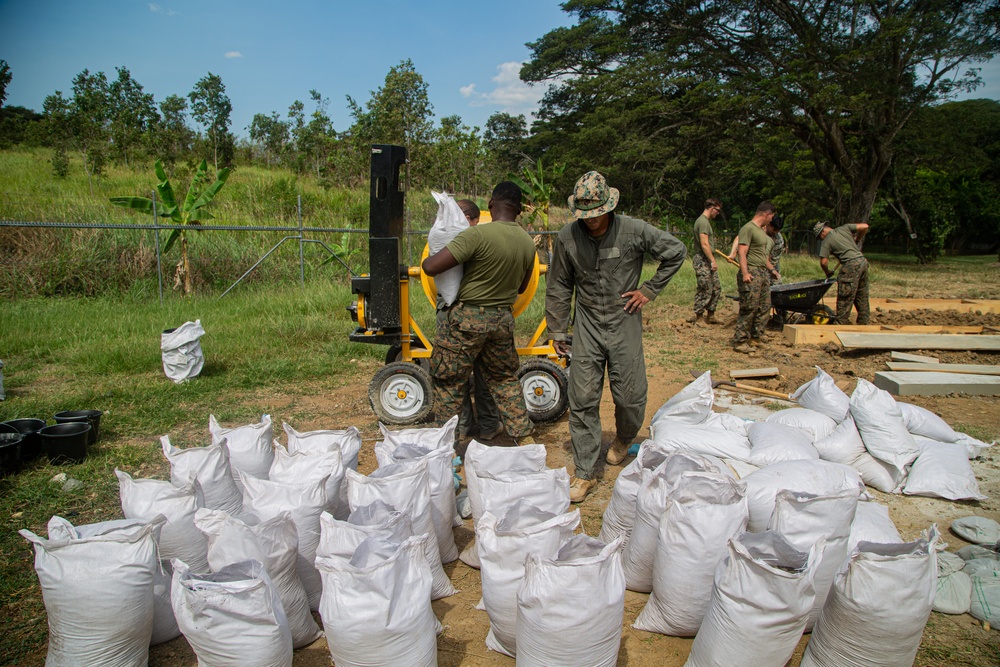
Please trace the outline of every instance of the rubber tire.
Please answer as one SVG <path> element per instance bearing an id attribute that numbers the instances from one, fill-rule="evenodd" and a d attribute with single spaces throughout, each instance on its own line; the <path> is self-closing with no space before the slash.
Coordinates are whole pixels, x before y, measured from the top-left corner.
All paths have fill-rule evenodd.
<path id="1" fill-rule="evenodd" d="M 517 373 L 518 379 L 522 386 L 522 392 L 526 393 L 527 388 L 526 383 L 533 377 L 542 376 L 547 384 L 555 389 L 555 395 L 549 403 L 541 407 L 533 407 L 531 403 L 525 400 L 529 418 L 536 423 L 550 422 L 559 419 L 566 411 L 568 407 L 568 381 L 566 373 L 563 368 L 546 359 L 532 359 L 521 364 Z"/>
<path id="2" fill-rule="evenodd" d="M 397 362 L 402 362 L 401 353 L 402 355 L 402 347 L 398 344 L 393 344 L 388 349 L 385 358 L 385 364 Z M 430 372 L 430 358 L 420 358 L 412 362 L 418 365 L 429 374 Z M 421 345 L 411 345 L 411 349 L 424 349 Z"/>
<path id="3" fill-rule="evenodd" d="M 419 364 L 404 362 L 394 362 L 388 364 L 375 373 L 369 387 L 368 395 L 371 408 L 381 422 L 394 425 L 406 425 L 418 423 L 426 419 L 433 408 L 433 388 L 430 376 Z M 394 384 L 398 390 L 408 390 L 417 393 L 414 398 L 415 404 L 398 407 L 384 404 L 383 394 L 392 390 Z"/>
<path id="4" fill-rule="evenodd" d="M 808 317 L 808 323 L 815 325 L 826 325 L 834 322 L 836 315 L 835 311 L 828 306 L 821 304 L 819 304 L 813 308 Z"/>

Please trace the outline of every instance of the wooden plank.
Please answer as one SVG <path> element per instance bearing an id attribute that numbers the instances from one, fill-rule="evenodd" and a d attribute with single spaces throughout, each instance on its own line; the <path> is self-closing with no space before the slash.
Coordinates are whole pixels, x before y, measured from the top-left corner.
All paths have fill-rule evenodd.
<path id="1" fill-rule="evenodd" d="M 954 310 L 958 312 L 977 312 L 995 314 L 1000 313 L 1000 300 L 948 299 L 919 299 L 897 298 L 869 298 L 869 305 L 872 311 L 879 309 L 890 311 L 905 311 L 923 309 L 938 311 Z M 836 298 L 835 293 L 825 297 L 821 302 L 832 308 L 836 308 Z"/>
<path id="2" fill-rule="evenodd" d="M 930 363 L 934 364 L 939 363 L 939 359 L 937 357 L 933 357 L 897 351 L 892 351 L 890 355 L 892 360 L 898 361 L 918 363 Z"/>
<path id="3" fill-rule="evenodd" d="M 851 349 L 928 350 L 977 350 L 1000 351 L 1000 336 L 994 335 L 971 336 L 960 334 L 883 333 L 841 332 L 836 334 L 843 347 Z"/>
<path id="4" fill-rule="evenodd" d="M 797 325 L 784 325 L 783 332 L 786 338 L 792 345 L 824 344 L 829 342 L 838 343 L 836 332 L 876 333 L 885 331 L 882 325 Z M 894 332 L 903 333 L 940 334 L 946 333 L 957 334 L 980 334 L 983 330 L 983 326 L 925 325 L 903 325 L 892 328 Z"/>
<path id="5" fill-rule="evenodd" d="M 926 372 L 909 373 L 905 372 L 876 372 L 874 380 L 874 385 L 897 396 L 931 396 L 944 395 L 958 392 L 973 395 L 1000 396 L 1000 377 L 977 375 Z"/>
<path id="6" fill-rule="evenodd" d="M 767 368 L 743 369 L 734 369 L 729 372 L 731 379 L 762 378 L 779 376 L 779 369 L 776 367 L 769 367 Z"/>
<path id="7" fill-rule="evenodd" d="M 886 363 L 891 371 L 919 372 L 932 372 L 961 373 L 979 375 L 991 375 L 1000 376 L 1000 365 L 958 364 L 948 364 L 938 363 L 934 364 L 920 363 L 896 362 L 891 361 Z"/>

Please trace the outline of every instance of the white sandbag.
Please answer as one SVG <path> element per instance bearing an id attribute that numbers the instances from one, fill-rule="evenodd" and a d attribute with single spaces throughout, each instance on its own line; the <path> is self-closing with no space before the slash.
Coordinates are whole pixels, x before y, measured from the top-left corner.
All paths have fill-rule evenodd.
<path id="1" fill-rule="evenodd" d="M 891 543 L 902 543 L 903 541 L 895 525 L 889 516 L 888 507 L 876 502 L 862 502 L 858 503 L 848 542 L 848 553 L 852 552 L 860 542 Z"/>
<path id="2" fill-rule="evenodd" d="M 908 431 L 915 436 L 918 443 L 922 445 L 921 438 L 925 438 L 929 441 L 959 444 L 965 447 L 968 458 L 977 458 L 981 453 L 983 449 L 990 447 L 993 443 L 987 443 L 955 430 L 940 417 L 929 410 L 909 403 L 897 402 L 904 419 Z"/>
<path id="3" fill-rule="evenodd" d="M 686 472 L 681 476 L 660 520 L 652 579 L 652 593 L 633 627 L 647 631 L 676 636 L 695 636 L 708 607 L 716 568 L 726 554 L 729 539 L 745 530 L 748 515 L 743 483 L 717 473 Z"/>
<path id="4" fill-rule="evenodd" d="M 344 430 L 318 430 L 307 432 L 299 432 L 283 422 L 283 428 L 287 436 L 287 448 L 290 454 L 295 454 L 301 452 L 328 452 L 335 449 L 340 451 L 342 468 L 347 469 L 357 470 L 359 453 L 362 442 L 359 430 L 352 426 Z M 350 512 L 346 484 L 341 482 L 339 489 L 340 494 L 336 501 L 336 511 L 332 513 L 339 519 L 346 519 Z"/>
<path id="5" fill-rule="evenodd" d="M 205 504 L 197 483 L 193 479 L 183 486 L 178 486 L 166 481 L 151 479 L 134 479 L 126 473 L 117 469 L 113 470 L 119 481 L 119 491 L 122 510 L 125 518 L 150 521 L 161 514 L 166 520 L 161 529 L 158 541 L 159 559 L 165 561 L 176 558 L 189 562 L 194 571 L 208 571 L 207 542 L 203 534 L 196 527 L 194 521 L 196 511 Z"/>
<path id="6" fill-rule="evenodd" d="M 770 465 L 742 478 L 746 485 L 746 492 L 749 512 L 748 531 L 759 532 L 765 530 L 774 510 L 776 494 L 783 490 L 820 495 L 830 495 L 840 491 L 853 490 L 860 495 L 864 490 L 864 486 L 856 470 L 848 466 L 819 460 L 784 462 Z"/>
<path id="7" fill-rule="evenodd" d="M 241 490 L 233 480 L 227 446 L 225 442 L 209 446 L 179 449 L 171 445 L 169 437 L 164 435 L 160 438 L 162 450 L 171 467 L 171 482 L 176 486 L 184 486 L 193 476 L 201 488 L 205 507 L 226 512 L 235 516 L 241 514 L 243 499 Z"/>
<path id="8" fill-rule="evenodd" d="M 811 431 L 780 423 L 764 421 L 751 424 L 746 431 L 751 444 L 751 451 L 747 460 L 750 464 L 761 467 L 784 461 L 819 459 L 819 453 L 813 445 L 813 436 Z"/>
<path id="9" fill-rule="evenodd" d="M 731 474 L 736 479 L 742 479 L 748 475 L 760 469 L 760 467 L 747 463 L 747 462 L 729 458 L 723 458 L 722 460 Z"/>
<path id="10" fill-rule="evenodd" d="M 579 510 L 558 514 L 538 509 L 527 500 L 521 499 L 512 504 L 499 518 L 487 511 L 476 527 L 477 542 L 480 556 L 483 604 L 490 618 L 490 628 L 485 641 L 489 648 L 513 657 L 516 653 L 517 590 L 525 575 L 525 554 L 534 554 L 542 558 L 555 559 L 560 549 L 573 534 L 580 521 Z"/>
<path id="11" fill-rule="evenodd" d="M 746 461 L 750 453 L 750 444 L 747 437 L 725 429 L 702 425 L 693 425 L 671 419 L 664 419 L 650 426 L 651 438 L 660 449 L 708 455 L 724 458 L 732 458 Z"/>
<path id="12" fill-rule="evenodd" d="M 910 667 L 913 663 L 934 599 L 937 567 L 935 553 L 936 529 L 932 528 L 927 539 L 901 544 L 860 543 L 844 568 L 838 574 L 802 659 L 801 667 Z"/>
<path id="13" fill-rule="evenodd" d="M 766 421 L 804 429 L 811 434 L 813 442 L 823 439 L 833 433 L 837 426 L 837 421 L 822 413 L 806 408 L 801 407 L 797 408 L 789 408 L 778 411 L 768 416 Z"/>
<path id="14" fill-rule="evenodd" d="M 516 632 L 517 664 L 523 667 L 550 667 L 554 665 L 586 665 L 594 667 L 613 667 L 617 664 L 624 611 L 625 586 L 621 560 L 622 536 L 608 544 L 582 534 L 571 537 L 552 560 L 529 552 L 525 564 L 525 575 L 517 590 L 517 609 Z"/>
<path id="15" fill-rule="evenodd" d="M 351 469 L 346 472 L 350 507 L 354 510 L 380 501 L 410 517 L 413 535 L 427 535 L 432 538 L 424 546 L 432 573 L 437 573 L 441 565 L 441 558 L 431 512 L 430 487 L 426 461 L 420 461 L 417 465 L 407 466 L 396 464 L 377 469 L 368 476 L 364 476 Z M 449 579 L 434 576 L 433 599 L 450 596 L 456 592 Z"/>
<path id="16" fill-rule="evenodd" d="M 273 459 L 273 428 L 270 415 L 264 414 L 259 423 L 228 428 L 220 426 L 214 415 L 210 415 L 209 426 L 213 444 L 217 444 L 224 440 L 228 446 L 233 477 L 238 487 L 242 489 L 239 472 L 260 479 L 268 479 L 268 475 Z"/>
<path id="17" fill-rule="evenodd" d="M 858 493 L 853 489 L 826 495 L 817 495 L 787 491 L 781 491 L 776 495 L 775 507 L 768 528 L 778 533 L 795 548 L 801 551 L 807 550 L 815 544 L 823 542 L 823 547 L 818 550 L 814 571 L 813 583 L 815 602 L 809 614 L 805 630 L 811 631 L 820 614 L 836 574 L 843 564 L 848 554 L 849 539 L 858 504 Z"/>
<path id="18" fill-rule="evenodd" d="M 978 516 L 969 516 L 954 520 L 951 524 L 951 531 L 966 541 L 975 544 L 992 546 L 1000 541 L 1000 523 L 992 519 Z"/>
<path id="19" fill-rule="evenodd" d="M 33 544 L 35 555 L 34 567 L 40 583 L 49 629 L 46 665 L 50 667 L 110 666 L 135 667 L 147 665 L 153 626 L 153 601 L 154 571 L 159 568 L 154 537 L 165 519 L 159 517 L 150 522 L 137 520 L 119 520 L 75 527 L 63 518 L 54 515 L 48 523 L 48 540 L 25 529 L 18 533 Z"/>
<path id="20" fill-rule="evenodd" d="M 969 613 L 978 620 L 988 622 L 994 627 L 1000 627 L 1000 576 L 995 574 L 991 576 L 982 576 L 978 575 L 971 577 L 972 589 Z"/>
<path id="21" fill-rule="evenodd" d="M 599 539 L 607 545 L 620 536 L 624 536 L 627 540 L 631 533 L 635 517 L 636 498 L 642 479 L 643 470 L 652 470 L 664 462 L 671 454 L 659 448 L 649 439 L 641 444 L 636 457 L 623 468 L 616 479 L 610 500 L 604 512 Z"/>
<path id="22" fill-rule="evenodd" d="M 940 443 L 936 446 L 923 447 L 921 453 L 913 463 L 908 473 L 905 485 L 902 490 L 904 494 L 940 497 L 951 500 L 984 500 L 988 497 L 980 492 L 975 475 L 972 470 L 964 445 L 948 443 Z"/>
<path id="23" fill-rule="evenodd" d="M 228 566 L 213 574 L 192 574 L 183 562 L 175 559 L 172 563 L 174 571 L 172 602 L 179 627 L 198 658 L 199 664 L 214 667 L 290 667 L 292 663 L 292 637 L 280 599 L 262 564 L 252 559 Z"/>
<path id="24" fill-rule="evenodd" d="M 313 562 L 319 540 L 320 517 L 326 505 L 325 487 L 326 479 L 321 479 L 290 484 L 276 481 L 258 479 L 241 473 L 244 489 L 244 509 L 263 521 L 271 520 L 283 512 L 289 512 L 295 525 L 298 538 L 298 550 L 296 569 L 309 601 L 310 609 L 315 610 L 319 608 L 319 599 L 322 592 L 322 582 Z"/>
<path id="25" fill-rule="evenodd" d="M 989 559 L 1000 560 L 1000 552 L 997 551 L 1000 549 L 1000 542 L 996 545 L 991 545 L 985 546 L 976 544 L 968 545 L 957 550 L 956 554 L 968 562 L 975 559 Z"/>
<path id="26" fill-rule="evenodd" d="M 420 445 L 432 450 L 446 449 L 447 450 L 454 450 L 456 432 L 459 416 L 453 416 L 440 427 L 432 427 L 392 429 L 379 422 L 379 428 L 385 439 L 384 443 L 390 446 L 390 451 L 405 444 Z"/>
<path id="27" fill-rule="evenodd" d="M 469 228 L 469 222 L 453 197 L 445 193 L 431 192 L 438 205 L 438 208 L 434 223 L 428 232 L 427 243 L 431 255 L 438 253 L 462 231 Z M 464 273 L 463 266 L 460 264 L 433 277 L 437 292 L 448 306 L 452 305 L 457 299 L 462 278 Z"/>
<path id="28" fill-rule="evenodd" d="M 153 621 L 150 642 L 150 646 L 158 645 L 174 639 L 182 635 L 176 621 L 171 604 L 172 570 L 169 561 L 165 562 L 161 561 L 153 572 Z"/>
<path id="29" fill-rule="evenodd" d="M 199 319 L 193 322 L 189 321 L 176 328 L 164 331 L 161 335 L 161 354 L 162 364 L 165 375 L 175 383 L 179 383 L 199 375 L 204 365 L 204 355 L 200 345 L 200 338 L 205 335 L 205 331 L 201 325 Z"/>
<path id="30" fill-rule="evenodd" d="M 412 466 L 424 461 L 427 469 L 430 492 L 430 511 L 442 563 L 449 563 L 458 559 L 459 553 L 455 542 L 453 530 L 455 513 L 455 494 L 453 460 L 455 455 L 454 450 L 450 443 L 443 446 L 438 444 L 436 449 L 424 444 L 408 443 L 396 445 L 390 439 L 376 444 L 375 451 L 377 460 L 380 467 L 396 464 Z"/>
<path id="31" fill-rule="evenodd" d="M 298 451 L 292 454 L 276 441 L 274 441 L 274 458 L 268 476 L 269 480 L 291 484 L 302 482 L 312 482 L 325 479 L 326 510 L 332 513 L 337 513 L 345 471 L 342 461 L 340 450 L 335 448 L 328 451 Z"/>
<path id="32" fill-rule="evenodd" d="M 650 422 L 651 426 L 655 424 L 663 418 L 690 424 L 700 424 L 711 414 L 714 401 L 714 396 L 710 371 L 706 371 L 676 394 L 657 410 Z"/>
<path id="33" fill-rule="evenodd" d="M 968 612 L 971 604 L 972 583 L 969 574 L 962 570 L 967 563 L 958 555 L 943 551 L 939 551 L 937 555 L 937 583 L 932 609 L 941 613 L 954 614 L 962 614 Z"/>
<path id="34" fill-rule="evenodd" d="M 890 468 L 869 454 L 852 417 L 848 414 L 827 437 L 815 441 L 814 446 L 823 460 L 849 465 L 857 470 L 865 484 L 885 493 L 893 493 L 896 489 L 896 481 Z"/>
<path id="35" fill-rule="evenodd" d="M 849 414 L 850 406 L 850 399 L 836 384 L 832 377 L 816 366 L 817 374 L 815 378 L 800 386 L 791 396 L 800 406 L 820 413 L 831 418 L 838 423 L 842 422 Z"/>
<path id="36" fill-rule="evenodd" d="M 700 425 L 715 428 L 721 428 L 725 430 L 731 431 L 741 436 L 747 436 L 747 429 L 753 422 L 742 418 L 730 413 L 725 413 L 711 412 Z"/>
<path id="37" fill-rule="evenodd" d="M 964 565 L 962 571 L 970 576 L 991 577 L 1000 576 L 1000 561 L 995 558 L 976 558 L 965 561 L 963 560 Z"/>
<path id="38" fill-rule="evenodd" d="M 738 665 L 742 667 L 773 667 L 785 664 L 791 656 L 800 638 L 815 597 L 812 581 L 818 544 L 806 553 L 796 550 L 775 532 L 769 531 L 762 533 L 743 533 L 729 541 L 728 554 L 718 567 L 708 609 L 692 645 L 686 667 L 717 667 L 723 665 Z"/>
<path id="39" fill-rule="evenodd" d="M 907 430 L 898 405 L 890 394 L 876 387 L 865 379 L 859 379 L 851 398 L 851 413 L 867 449 L 876 458 L 890 465 L 897 485 L 902 483 L 906 475 L 906 469 L 917 457 L 919 450 L 912 437 Z"/>
<path id="40" fill-rule="evenodd" d="M 569 509 L 569 476 L 565 468 L 552 469 L 547 468 L 537 471 L 513 470 L 497 472 L 479 471 L 479 482 L 483 512 L 500 516 L 517 500 L 525 500 L 537 509 L 557 514 L 565 512 Z"/>
<path id="41" fill-rule="evenodd" d="M 313 642 L 322 635 L 310 612 L 308 597 L 297 572 L 298 534 L 290 512 L 280 512 L 272 518 L 253 526 L 219 511 L 202 509 L 196 513 L 195 523 L 208 539 L 208 560 L 212 571 L 218 572 L 229 566 L 248 560 L 255 560 L 263 565 L 279 598 L 288 623 L 294 648 L 300 648 Z"/>
<path id="42" fill-rule="evenodd" d="M 320 612 L 329 649 L 337 667 L 370 667 L 378 665 L 391 665 L 403 667 L 434 667 L 437 663 L 437 633 L 440 627 L 431 607 L 431 574 L 424 556 L 424 543 L 435 540 L 432 534 L 409 538 L 383 558 L 381 553 L 370 553 L 365 565 L 335 557 L 316 559 L 323 578 L 324 592 Z M 373 537 L 364 542 L 358 548 L 363 551 L 366 545 L 380 540 Z"/>

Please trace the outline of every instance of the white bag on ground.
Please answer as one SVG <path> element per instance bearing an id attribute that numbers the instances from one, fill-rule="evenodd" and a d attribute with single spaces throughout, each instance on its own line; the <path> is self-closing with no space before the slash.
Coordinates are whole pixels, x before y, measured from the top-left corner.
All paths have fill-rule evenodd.
<path id="1" fill-rule="evenodd" d="M 196 527 L 194 521 L 197 510 L 205 505 L 196 481 L 192 481 L 180 487 L 166 481 L 151 479 L 134 479 L 126 473 L 115 468 L 115 473 L 119 481 L 119 492 L 124 518 L 150 521 L 161 514 L 166 520 L 161 529 L 158 541 L 159 559 L 163 561 L 178 558 L 190 564 L 193 570 L 203 572 L 208 571 L 207 544 L 205 537 Z"/>
<path id="2" fill-rule="evenodd" d="M 501 472 L 480 471 L 479 478 L 482 508 L 484 512 L 500 516 L 517 500 L 525 500 L 537 509 L 558 514 L 569 510 L 569 476 L 565 468 L 552 469 L 547 468 L 537 471 L 513 470 Z"/>
<path id="3" fill-rule="evenodd" d="M 814 571 L 813 586 L 815 594 L 815 602 L 806 623 L 806 632 L 811 631 L 822 609 L 835 576 L 842 566 L 848 554 L 849 539 L 858 504 L 858 493 L 854 489 L 826 495 L 817 495 L 784 491 L 777 493 L 775 507 L 768 528 L 778 533 L 796 549 L 803 551 L 822 541 L 824 546 L 818 551 Z"/>
<path id="4" fill-rule="evenodd" d="M 387 440 L 376 444 L 375 453 L 380 467 L 396 464 L 411 466 L 426 462 L 430 491 L 430 510 L 442 563 L 457 561 L 459 554 L 453 534 L 454 519 L 456 512 L 453 461 L 455 454 L 452 445 L 440 446 L 435 449 L 419 443 L 396 445 Z"/>
<path id="5" fill-rule="evenodd" d="M 669 419 L 690 424 L 700 424 L 711 414 L 714 401 L 714 396 L 710 371 L 706 371 L 671 398 L 657 410 L 650 422 L 651 426 L 655 424 L 662 419 Z"/>
<path id="6" fill-rule="evenodd" d="M 228 566 L 213 574 L 192 574 L 183 562 L 175 559 L 172 563 L 174 570 L 172 598 L 175 615 L 183 634 L 197 656 L 199 665 L 215 667 L 290 667 L 292 663 L 292 637 L 280 599 L 262 564 L 252 559 Z"/>
<path id="7" fill-rule="evenodd" d="M 391 665 L 401 667 L 434 667 L 437 663 L 437 633 L 440 627 L 431 607 L 431 575 L 424 554 L 423 543 L 435 540 L 432 534 L 409 538 L 400 546 L 371 537 L 359 546 L 359 552 L 365 552 L 369 544 L 375 549 L 369 554 L 359 553 L 355 561 L 334 557 L 316 559 L 323 578 L 324 592 L 320 611 L 329 648 L 337 667 L 370 667 L 378 665 Z M 392 548 L 388 556 L 383 559 L 380 548 L 391 544 Z"/>
<path id="8" fill-rule="evenodd" d="M 987 559 L 1000 560 L 1000 542 L 996 545 L 991 545 L 985 546 L 976 544 L 968 545 L 957 550 L 955 553 L 968 562 L 972 560 L 981 559 Z"/>
<path id="9" fill-rule="evenodd" d="M 643 470 L 652 470 L 664 462 L 671 454 L 659 448 L 650 440 L 646 440 L 642 444 L 636 457 L 623 468 L 616 479 L 610 500 L 604 512 L 599 539 L 608 545 L 619 536 L 624 536 L 627 540 L 631 533 L 635 518 L 636 498 L 642 479 Z"/>
<path id="10" fill-rule="evenodd" d="M 962 614 L 969 611 L 971 602 L 972 586 L 970 575 L 963 570 L 966 564 L 964 560 L 955 554 L 940 550 L 937 555 L 937 582 L 932 610 L 948 614 Z"/>
<path id="11" fill-rule="evenodd" d="M 848 542 L 847 554 L 852 553 L 859 543 L 863 541 L 881 543 L 902 543 L 903 541 L 895 525 L 889 516 L 888 507 L 876 502 L 862 501 L 858 503 Z"/>
<path id="12" fill-rule="evenodd" d="M 296 569 L 309 601 L 310 609 L 315 610 L 319 608 L 319 599 L 322 592 L 322 583 L 318 572 L 313 564 L 319 539 L 320 527 L 320 516 L 326 506 L 325 487 L 326 479 L 321 479 L 291 484 L 259 479 L 242 474 L 245 494 L 244 509 L 262 521 L 269 521 L 284 512 L 289 512 L 295 525 L 298 538 L 298 550 Z"/>
<path id="13" fill-rule="evenodd" d="M 903 402 L 897 402 L 907 429 L 912 435 L 924 437 L 934 441 L 954 443 L 964 445 L 968 458 L 975 458 L 981 454 L 981 450 L 988 447 L 992 444 L 983 442 L 955 430 L 940 417 L 929 410 L 915 405 Z"/>
<path id="14" fill-rule="evenodd" d="M 197 512 L 195 523 L 208 539 L 208 559 L 212 571 L 217 572 L 228 566 L 248 560 L 260 561 L 270 578 L 286 616 L 294 648 L 300 648 L 313 642 L 322 635 L 311 614 L 307 596 L 296 569 L 298 537 L 296 528 L 290 512 L 281 512 L 272 518 L 253 526 L 219 511 L 202 509 Z"/>
<path id="15" fill-rule="evenodd" d="M 663 419 L 650 427 L 651 437 L 658 447 L 665 450 L 708 455 L 723 458 L 730 458 L 746 461 L 750 454 L 750 442 L 746 436 L 723 428 L 703 425 L 693 425 L 671 419 Z"/>
<path id="16" fill-rule="evenodd" d="M 744 533 L 730 540 L 728 554 L 718 567 L 708 609 L 692 645 L 686 667 L 717 667 L 723 665 L 746 667 L 774 667 L 785 664 L 791 656 L 801 636 L 814 600 L 813 579 L 817 551 L 823 544 L 816 544 L 809 552 L 799 552 L 776 533 L 769 531 L 763 533 Z"/>
<path id="17" fill-rule="evenodd" d="M 1000 627 L 1000 575 L 995 574 L 991 576 L 975 575 L 971 577 L 972 589 L 970 608 L 969 613 L 978 620 L 988 622 L 994 627 Z"/>
<path id="18" fill-rule="evenodd" d="M 303 452 L 313 453 L 339 450 L 343 469 L 357 470 L 359 453 L 362 442 L 359 430 L 353 426 L 343 430 L 318 430 L 300 433 L 284 422 L 283 428 L 287 436 L 287 450 L 292 454 Z M 348 501 L 346 483 L 340 482 L 340 494 L 336 501 L 336 509 L 334 516 L 340 519 L 346 519 L 351 510 Z"/>
<path id="19" fill-rule="evenodd" d="M 836 384 L 832 377 L 825 372 L 818 366 L 816 366 L 817 374 L 815 378 L 800 386 L 791 396 L 800 406 L 820 413 L 831 418 L 838 423 L 842 422 L 849 414 L 850 406 L 850 399 Z"/>
<path id="20" fill-rule="evenodd" d="M 966 561 L 963 560 L 964 564 L 962 571 L 971 577 L 978 576 L 986 578 L 1000 576 L 1000 560 L 993 558 L 977 558 Z"/>
<path id="21" fill-rule="evenodd" d="M 860 543 L 845 566 L 838 574 L 802 659 L 801 667 L 910 667 L 913 663 L 934 599 L 937 567 L 935 553 L 937 530 L 932 527 L 929 532 L 930 540 L 924 539 L 902 544 Z"/>
<path id="22" fill-rule="evenodd" d="M 554 665 L 587 665 L 591 667 L 613 667 L 617 664 L 624 611 L 625 586 L 621 560 L 622 536 L 608 544 L 582 534 L 571 537 L 552 560 L 528 553 L 525 564 L 525 575 L 517 590 L 516 646 L 517 664 L 523 667 L 550 667 Z"/>
<path id="23" fill-rule="evenodd" d="M 291 454 L 275 440 L 274 445 L 274 459 L 268 475 L 269 480 L 292 484 L 305 481 L 312 482 L 325 478 L 326 511 L 333 513 L 337 512 L 345 472 L 342 463 L 340 450 L 335 448 L 328 451 L 301 451 Z"/>
<path id="24" fill-rule="evenodd" d="M 867 450 L 852 417 L 848 414 L 830 435 L 815 442 L 814 446 L 823 460 L 852 466 L 858 471 L 865 484 L 886 493 L 893 493 L 896 488 L 896 482 L 890 467 L 874 458 Z"/>
<path id="25" fill-rule="evenodd" d="M 813 433 L 802 428 L 774 422 L 764 422 L 752 423 L 746 431 L 751 444 L 751 451 L 746 462 L 761 467 L 784 461 L 818 459 L 820 454 L 813 445 Z"/>
<path id="26" fill-rule="evenodd" d="M 469 223 L 455 200 L 450 195 L 431 191 L 432 195 L 438 204 L 437 215 L 427 237 L 428 248 L 431 255 L 439 252 L 462 231 L 469 228 Z M 447 305 L 452 305 L 457 299 L 462 278 L 464 273 L 462 264 L 434 276 L 434 281 L 438 293 Z"/>
<path id="27" fill-rule="evenodd" d="M 238 487 L 242 489 L 239 472 L 260 479 L 267 479 L 273 460 L 273 428 L 270 415 L 264 414 L 259 423 L 229 428 L 220 426 L 214 415 L 210 415 L 209 426 L 213 445 L 225 440 L 228 448 L 233 477 Z"/>
<path id="28" fill-rule="evenodd" d="M 745 482 L 749 513 L 748 531 L 760 532 L 766 529 L 774 510 L 776 494 L 783 490 L 820 495 L 827 495 L 846 490 L 853 490 L 859 495 L 864 492 L 864 486 L 856 470 L 848 466 L 819 460 L 786 462 L 769 465 L 741 479 Z"/>
<path id="29" fill-rule="evenodd" d="M 171 467 L 171 482 L 176 486 L 184 486 L 193 476 L 201 488 L 205 507 L 226 512 L 235 516 L 241 514 L 243 499 L 241 490 L 233 480 L 226 443 L 215 444 L 210 446 L 181 449 L 172 446 L 168 436 L 160 436 L 162 450 Z"/>
<path id="30" fill-rule="evenodd" d="M 804 429 L 812 435 L 812 442 L 825 438 L 835 431 L 838 422 L 823 413 L 802 407 L 798 408 L 789 408 L 778 411 L 768 416 L 766 421 Z"/>
<path id="31" fill-rule="evenodd" d="M 482 594 L 484 606 L 490 618 L 490 628 L 485 641 L 489 648 L 514 657 L 516 652 L 517 589 L 525 575 L 525 556 L 530 553 L 546 559 L 556 558 L 560 549 L 572 536 L 580 521 L 579 510 L 560 514 L 540 510 L 525 499 L 515 501 L 500 518 L 486 511 L 476 528 L 481 567 Z"/>
<path id="32" fill-rule="evenodd" d="M 385 439 L 384 443 L 391 445 L 390 450 L 405 444 L 420 445 L 433 450 L 445 449 L 454 450 L 455 437 L 458 421 L 458 416 L 453 416 L 440 427 L 431 427 L 392 429 L 379 422 L 379 428 Z"/>
<path id="33" fill-rule="evenodd" d="M 902 490 L 904 494 L 934 496 L 952 500 L 986 500 L 987 496 L 980 492 L 976 478 L 968 459 L 965 445 L 942 442 L 922 447 L 921 452 L 910 468 L 905 485 Z"/>
<path id="34" fill-rule="evenodd" d="M 20 535 L 32 543 L 35 553 L 35 571 L 39 579 L 49 627 L 47 667 L 111 666 L 134 667 L 147 665 L 153 626 L 153 603 L 154 573 L 159 567 L 154 534 L 164 522 L 162 516 L 151 522 L 135 520 L 112 521 L 75 527 L 63 518 L 54 515 L 48 523 L 48 540 L 26 530 L 19 530 Z"/>
<path id="35" fill-rule="evenodd" d="M 454 594 L 456 590 L 446 576 L 442 580 L 441 558 L 430 508 L 430 487 L 426 462 L 420 461 L 417 465 L 407 466 L 396 464 L 377 469 L 368 476 L 362 475 L 353 470 L 348 470 L 346 476 L 350 505 L 353 511 L 379 501 L 409 516 L 414 535 L 428 535 L 432 538 L 424 546 L 431 571 L 434 575 L 432 595 L 436 599 Z"/>
<path id="36" fill-rule="evenodd" d="M 692 636 L 696 634 L 709 605 L 715 571 L 720 561 L 726 556 L 728 540 L 745 530 L 748 515 L 743 483 L 717 473 L 687 472 L 681 476 L 659 522 L 657 543 L 652 576 L 652 593 L 633 627 L 647 631 L 676 636 Z"/>
<path id="37" fill-rule="evenodd" d="M 169 561 L 165 562 L 161 561 L 158 567 L 154 568 L 153 577 L 153 622 L 150 646 L 161 644 L 181 636 L 181 632 L 177 624 L 173 611 L 171 602 L 172 570 Z"/>
<path id="38" fill-rule="evenodd" d="M 912 436 L 907 430 L 899 406 L 891 395 L 863 379 L 859 379 L 851 398 L 851 413 L 867 449 L 876 458 L 892 466 L 895 484 L 900 485 L 905 478 L 907 468 L 917 457 L 919 450 Z"/>
<path id="39" fill-rule="evenodd" d="M 950 526 L 952 531 L 966 541 L 975 544 L 991 546 L 1000 542 L 1000 523 L 992 519 L 978 516 L 968 516 L 953 521 Z"/>
<path id="40" fill-rule="evenodd" d="M 165 331 L 161 335 L 161 353 L 163 369 L 166 376 L 174 382 L 179 383 L 199 375 L 204 365 L 204 356 L 200 344 L 200 338 L 206 334 L 199 320 L 192 322 L 187 322 L 179 327 Z"/>

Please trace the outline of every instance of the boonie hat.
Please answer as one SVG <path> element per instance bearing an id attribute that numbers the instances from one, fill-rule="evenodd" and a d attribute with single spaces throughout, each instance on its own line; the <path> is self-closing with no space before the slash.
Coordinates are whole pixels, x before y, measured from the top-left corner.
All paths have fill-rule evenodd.
<path id="1" fill-rule="evenodd" d="M 609 187 L 604 176 L 594 170 L 583 175 L 576 183 L 573 194 L 567 200 L 574 218 L 585 219 L 597 217 L 613 210 L 617 205 L 619 198 L 619 190 Z"/>
<path id="2" fill-rule="evenodd" d="M 820 222 L 817 222 L 814 226 L 812 230 L 815 236 L 818 237 L 822 232 L 824 228 L 828 226 L 828 224 L 825 220 Z"/>

